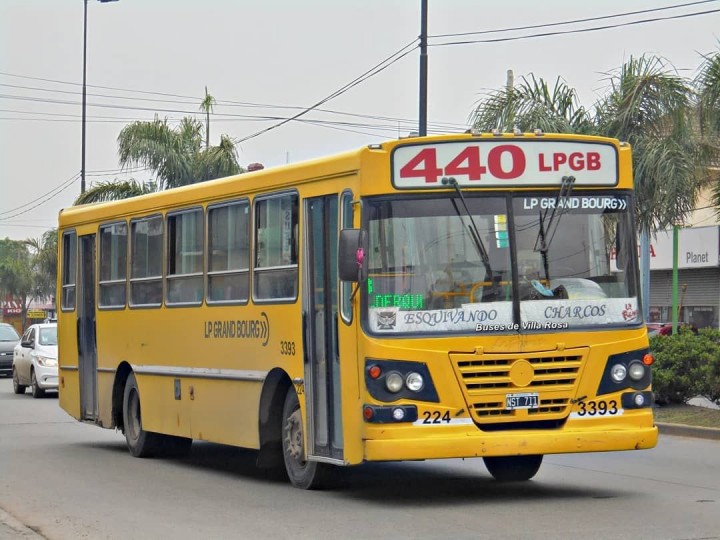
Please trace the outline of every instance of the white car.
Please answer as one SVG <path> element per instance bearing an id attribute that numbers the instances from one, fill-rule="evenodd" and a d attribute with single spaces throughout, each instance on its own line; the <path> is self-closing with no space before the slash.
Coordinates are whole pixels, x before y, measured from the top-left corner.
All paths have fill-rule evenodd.
<path id="1" fill-rule="evenodd" d="M 58 390 L 58 364 L 57 323 L 49 324 L 32 324 L 24 333 L 14 350 L 12 370 L 13 378 L 13 389 L 16 394 L 24 394 L 27 386 L 31 387 L 33 397 L 38 398 L 43 396 L 46 390 Z"/>

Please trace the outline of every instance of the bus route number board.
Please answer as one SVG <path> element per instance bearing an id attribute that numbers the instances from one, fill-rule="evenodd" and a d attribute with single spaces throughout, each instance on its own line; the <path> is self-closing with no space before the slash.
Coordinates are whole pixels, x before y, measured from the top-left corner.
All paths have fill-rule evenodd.
<path id="1" fill-rule="evenodd" d="M 539 408 L 539 393 L 515 393 L 506 395 L 506 410 L 527 409 L 535 409 Z"/>
<path id="2" fill-rule="evenodd" d="M 394 149 L 392 155 L 392 182 L 395 187 L 401 189 L 448 189 L 447 179 L 453 178 L 460 187 L 506 187 L 559 186 L 564 176 L 574 176 L 576 185 L 599 186 L 615 186 L 618 181 L 618 158 L 616 148 L 610 143 L 567 140 L 500 140 L 460 141 L 401 145 Z"/>

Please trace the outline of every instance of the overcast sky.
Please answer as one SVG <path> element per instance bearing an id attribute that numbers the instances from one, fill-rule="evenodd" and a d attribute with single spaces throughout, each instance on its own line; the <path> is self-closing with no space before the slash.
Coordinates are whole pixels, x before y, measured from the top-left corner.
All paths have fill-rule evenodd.
<path id="1" fill-rule="evenodd" d="M 216 143 L 221 133 L 240 140 L 278 122 L 267 117 L 284 118 L 300 111 L 286 107 L 308 107 L 337 91 L 418 38 L 420 25 L 420 0 L 122 0 L 109 4 L 88 0 L 87 64 L 88 106 L 86 170 L 88 183 L 127 177 L 118 171 L 116 137 L 124 125 L 135 120 L 151 120 L 155 113 L 172 121 L 197 112 L 206 87 L 219 103 L 211 120 L 211 142 Z M 540 25 L 673 6 L 681 7 L 561 26 L 429 39 L 429 132 L 463 130 L 476 101 L 485 93 L 505 85 L 507 69 L 513 69 L 517 78 L 532 73 L 553 81 L 559 75 L 578 90 L 582 105 L 591 106 L 607 87 L 607 75 L 632 56 L 655 54 L 667 58 L 683 76 L 693 77 L 704 55 L 718 50 L 720 34 L 719 0 L 702 2 L 645 0 L 532 1 L 528 0 L 429 0 L 429 34 L 434 36 Z M 35 238 L 56 224 L 58 210 L 71 205 L 80 190 L 83 0 L 0 0 L 0 238 Z M 293 122 L 239 143 L 240 163 L 262 162 L 265 167 L 317 157 L 404 135 L 417 127 L 419 50 L 415 48 L 389 67 L 322 106 L 331 112 L 311 112 L 302 118 L 308 122 Z M 496 39 L 619 25 L 626 26 L 511 41 L 442 45 L 449 42 Z M 632 25 L 626 23 L 702 12 L 710 13 Z M 131 176 L 142 182 L 152 177 L 148 171 L 132 171 Z"/>

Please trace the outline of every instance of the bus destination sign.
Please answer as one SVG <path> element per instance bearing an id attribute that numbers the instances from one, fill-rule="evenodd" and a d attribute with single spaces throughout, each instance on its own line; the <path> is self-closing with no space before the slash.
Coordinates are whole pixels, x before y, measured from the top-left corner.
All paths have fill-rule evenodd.
<path id="1" fill-rule="evenodd" d="M 395 187 L 401 189 L 436 188 L 448 188 L 442 179 L 453 177 L 461 187 L 527 187 L 560 186 L 563 176 L 575 176 L 575 185 L 592 186 L 615 186 L 618 181 L 618 160 L 616 146 L 606 143 L 553 140 L 506 140 L 468 140 L 397 146 L 392 153 L 392 182 Z"/>

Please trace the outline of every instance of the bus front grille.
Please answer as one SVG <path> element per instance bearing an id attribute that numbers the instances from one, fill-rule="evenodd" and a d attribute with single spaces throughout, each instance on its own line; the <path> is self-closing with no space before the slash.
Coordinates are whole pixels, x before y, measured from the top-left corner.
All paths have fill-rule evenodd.
<path id="1" fill-rule="evenodd" d="M 490 423 L 537 420 L 548 420 L 565 418 L 570 413 L 571 401 L 576 394 L 577 386 L 588 349 L 564 350 L 562 354 L 544 353 L 529 353 L 513 355 L 489 354 L 450 354 L 451 360 L 473 419 L 479 425 Z M 537 407 L 518 409 L 507 408 L 506 403 L 507 394 L 535 393 L 539 395 Z"/>

